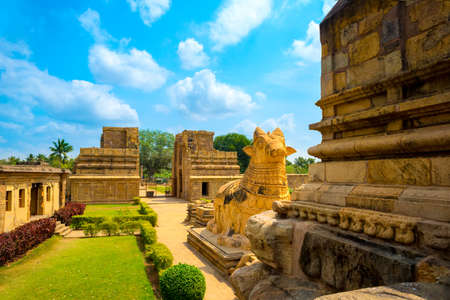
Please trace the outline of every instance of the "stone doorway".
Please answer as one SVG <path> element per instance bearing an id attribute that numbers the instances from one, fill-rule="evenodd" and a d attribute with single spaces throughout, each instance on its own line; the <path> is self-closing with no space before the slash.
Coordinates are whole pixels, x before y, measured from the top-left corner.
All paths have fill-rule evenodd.
<path id="1" fill-rule="evenodd" d="M 37 215 L 41 215 L 43 214 L 42 203 L 42 196 L 41 198 L 42 190 L 42 184 L 40 183 L 33 183 L 32 186 L 31 190 L 30 209 L 30 215 L 33 216 Z"/>

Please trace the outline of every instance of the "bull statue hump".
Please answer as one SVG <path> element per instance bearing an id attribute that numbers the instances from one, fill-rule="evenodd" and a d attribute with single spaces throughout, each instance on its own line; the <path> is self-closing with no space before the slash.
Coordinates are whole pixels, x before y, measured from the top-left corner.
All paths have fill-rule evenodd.
<path id="1" fill-rule="evenodd" d="M 247 146 L 243 149 L 246 154 L 250 156 L 250 162 L 248 167 L 244 174 L 242 179 L 232 181 L 227 183 L 219 188 L 214 204 L 215 209 L 214 214 L 214 219 L 210 220 L 206 228 L 214 233 L 219 235 L 218 241 L 221 245 L 239 248 L 248 249 L 249 245 L 248 240 L 245 236 L 245 227 L 250 216 L 272 209 L 272 203 L 276 201 L 290 201 L 290 195 L 287 180 L 285 163 L 286 157 L 296 152 L 292 147 L 286 146 L 283 132 L 278 128 L 271 133 L 265 132 L 257 126 L 254 133 L 253 142 L 252 146 Z"/>

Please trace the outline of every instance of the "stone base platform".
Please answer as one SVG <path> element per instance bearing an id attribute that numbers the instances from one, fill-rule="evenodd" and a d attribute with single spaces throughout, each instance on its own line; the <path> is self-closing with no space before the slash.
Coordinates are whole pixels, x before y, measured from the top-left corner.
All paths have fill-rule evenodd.
<path id="1" fill-rule="evenodd" d="M 234 269 L 243 255 L 251 253 L 250 251 L 234 248 L 221 246 L 217 242 L 218 235 L 216 235 L 204 228 L 193 228 L 188 230 L 188 235 L 187 239 L 188 243 L 198 251 L 205 257 L 225 275 L 228 276 L 233 268 Z"/>

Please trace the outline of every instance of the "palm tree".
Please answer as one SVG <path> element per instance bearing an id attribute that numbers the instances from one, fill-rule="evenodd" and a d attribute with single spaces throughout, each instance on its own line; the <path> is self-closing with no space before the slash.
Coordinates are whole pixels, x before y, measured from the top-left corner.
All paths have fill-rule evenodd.
<path id="1" fill-rule="evenodd" d="M 73 147 L 62 139 L 58 138 L 57 142 L 53 142 L 54 147 L 50 147 L 48 148 L 52 151 L 51 156 L 59 158 L 59 160 L 63 163 L 65 163 L 67 158 L 67 153 L 73 151 Z"/>

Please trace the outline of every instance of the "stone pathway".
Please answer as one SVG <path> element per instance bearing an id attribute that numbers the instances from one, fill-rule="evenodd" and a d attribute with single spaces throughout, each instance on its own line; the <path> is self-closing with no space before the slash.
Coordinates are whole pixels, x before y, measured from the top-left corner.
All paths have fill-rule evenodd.
<path id="1" fill-rule="evenodd" d="M 197 266 L 202 271 L 205 276 L 207 289 L 204 300 L 237 300 L 232 288 L 228 281 L 203 257 L 187 243 L 187 234 L 186 229 L 189 227 L 182 223 L 186 217 L 187 201 L 171 198 L 142 198 L 158 213 L 159 225 L 157 228 L 158 236 L 158 240 L 168 246 L 174 257 L 174 264 L 181 263 L 185 263 Z"/>

